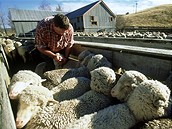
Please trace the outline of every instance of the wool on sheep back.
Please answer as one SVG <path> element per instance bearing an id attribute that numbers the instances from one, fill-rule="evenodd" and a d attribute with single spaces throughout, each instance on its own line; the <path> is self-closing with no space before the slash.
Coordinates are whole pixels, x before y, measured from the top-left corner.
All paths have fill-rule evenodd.
<path id="1" fill-rule="evenodd" d="M 67 100 L 79 97 L 80 96 L 91 89 L 90 86 L 90 79 L 83 77 L 73 77 L 68 79 L 67 79 L 55 87 L 50 90 L 54 93 L 53 95 L 55 100 L 60 101 L 58 102 L 65 100 Z"/>
<path id="2" fill-rule="evenodd" d="M 85 67 L 78 67 L 80 68 L 65 69 L 66 68 L 62 69 L 59 69 L 48 71 L 44 73 L 44 77 L 49 81 L 50 81 L 54 84 L 57 85 L 64 81 L 65 80 L 72 77 L 85 77 L 90 78 L 90 74 L 89 70 Z"/>

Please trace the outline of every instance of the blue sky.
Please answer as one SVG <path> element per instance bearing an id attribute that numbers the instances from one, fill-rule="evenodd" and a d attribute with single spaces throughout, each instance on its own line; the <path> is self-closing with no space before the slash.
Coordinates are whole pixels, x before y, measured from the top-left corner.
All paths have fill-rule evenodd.
<path id="1" fill-rule="evenodd" d="M 126 12 L 133 13 L 136 11 L 136 1 L 137 1 L 137 11 L 152 7 L 159 5 L 166 4 L 172 4 L 172 0 L 108 0 L 103 0 L 112 11 L 116 14 L 125 14 Z M 9 8 L 28 9 L 38 9 L 39 6 L 43 0 L 0 0 L 0 7 L 1 13 L 6 13 L 8 9 Z M 46 0 L 50 5 L 53 11 L 54 10 L 56 9 L 54 8 L 58 6 L 56 5 L 61 5 L 62 9 L 67 12 L 72 11 L 84 6 L 93 2 L 98 1 L 96 0 Z"/>
<path id="2" fill-rule="evenodd" d="M 172 0 L 103 0 L 108 7 L 116 14 L 126 14 L 128 11 L 130 14 L 136 12 L 136 10 L 139 11 L 156 6 L 164 4 L 172 4 Z M 7 19 L 8 9 L 10 8 L 25 9 L 34 10 L 38 10 L 38 8 L 44 0 L 0 0 L 0 15 L 2 15 L 6 21 L 5 23 L 7 23 Z M 59 5 L 61 6 L 63 11 L 68 12 L 73 11 L 84 6 L 94 2 L 98 0 L 45 0 L 51 7 L 52 11 L 55 11 L 55 8 Z"/>

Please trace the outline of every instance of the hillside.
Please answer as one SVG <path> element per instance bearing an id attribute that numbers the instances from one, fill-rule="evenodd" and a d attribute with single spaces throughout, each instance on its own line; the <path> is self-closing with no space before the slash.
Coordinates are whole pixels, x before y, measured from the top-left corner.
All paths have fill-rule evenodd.
<path id="1" fill-rule="evenodd" d="M 172 4 L 167 4 L 165 5 L 157 6 L 152 8 L 146 9 L 142 11 L 140 11 L 136 13 L 125 15 L 117 16 L 117 24 L 118 28 L 119 28 L 127 26 L 135 26 L 158 27 L 172 27 Z"/>

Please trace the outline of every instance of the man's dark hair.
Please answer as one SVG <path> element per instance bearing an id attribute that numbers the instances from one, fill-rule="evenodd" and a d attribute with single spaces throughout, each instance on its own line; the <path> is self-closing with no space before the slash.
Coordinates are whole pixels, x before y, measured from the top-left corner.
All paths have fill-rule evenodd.
<path id="1" fill-rule="evenodd" d="M 62 14 L 59 14 L 55 15 L 55 16 L 53 20 L 56 27 L 59 27 L 63 29 L 68 29 L 69 28 L 69 24 L 70 22 L 68 18 L 68 17 Z"/>

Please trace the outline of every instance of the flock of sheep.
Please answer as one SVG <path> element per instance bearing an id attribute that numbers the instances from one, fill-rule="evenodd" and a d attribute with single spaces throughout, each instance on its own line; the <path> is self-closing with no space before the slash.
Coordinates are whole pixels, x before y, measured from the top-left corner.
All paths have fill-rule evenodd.
<path id="1" fill-rule="evenodd" d="M 20 70 L 12 76 L 8 90 L 10 99 L 18 101 L 18 106 L 16 118 L 16 128 L 33 129 L 128 129 L 132 128 L 149 129 L 165 127 L 170 129 L 172 125 L 171 116 L 171 101 L 170 97 L 171 91 L 168 86 L 156 80 L 149 79 L 142 73 L 138 71 L 132 70 L 125 71 L 120 75 L 113 70 L 112 65 L 102 54 L 95 54 L 87 50 L 81 52 L 78 57 L 79 63 L 75 65 L 77 67 L 70 68 L 66 67 L 44 72 L 40 71 L 45 64 L 44 62 L 38 65 L 34 72 L 29 70 Z M 144 124 L 140 125 L 138 124 L 142 121 Z"/>
<path id="2" fill-rule="evenodd" d="M 75 36 L 79 36 L 79 37 L 83 36 L 90 37 L 106 37 L 119 38 L 117 37 L 121 38 L 119 37 L 126 38 L 141 38 L 156 39 L 167 39 L 168 37 L 168 35 L 164 32 L 149 32 L 151 31 L 144 32 L 140 32 L 136 30 L 135 31 L 125 32 L 118 32 L 120 31 L 114 32 L 92 32 L 88 33 L 82 32 L 75 32 Z"/>

